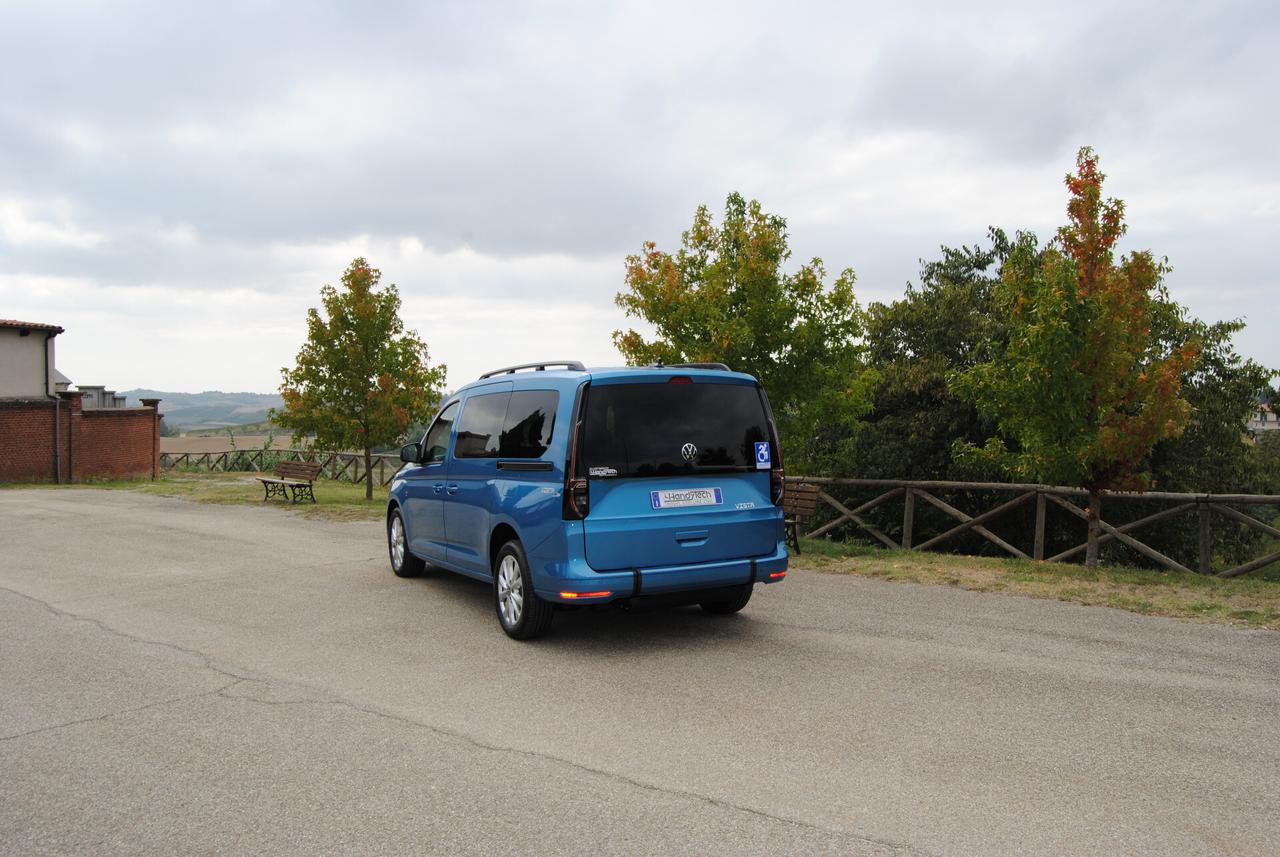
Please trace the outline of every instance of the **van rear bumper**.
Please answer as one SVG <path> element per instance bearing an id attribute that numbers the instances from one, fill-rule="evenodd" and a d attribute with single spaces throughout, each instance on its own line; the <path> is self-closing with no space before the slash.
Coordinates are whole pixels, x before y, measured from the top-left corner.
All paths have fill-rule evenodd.
<path id="1" fill-rule="evenodd" d="M 588 565 L 584 558 L 574 558 L 544 570 L 552 574 L 535 576 L 535 591 L 540 598 L 553 602 L 577 604 L 602 603 L 619 599 L 702 590 L 753 583 L 770 583 L 782 580 L 788 565 L 788 554 L 785 542 L 779 541 L 773 553 L 760 557 L 695 564 L 621 571 L 597 572 Z"/>

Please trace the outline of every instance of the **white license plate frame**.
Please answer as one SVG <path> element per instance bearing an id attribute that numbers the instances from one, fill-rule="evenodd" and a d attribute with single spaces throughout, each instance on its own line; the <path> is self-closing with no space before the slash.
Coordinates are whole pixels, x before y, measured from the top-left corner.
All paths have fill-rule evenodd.
<path id="1" fill-rule="evenodd" d="M 651 510 L 656 511 L 667 509 L 677 509 L 721 506 L 724 502 L 722 489 L 718 486 L 705 488 L 683 488 L 650 491 Z"/>

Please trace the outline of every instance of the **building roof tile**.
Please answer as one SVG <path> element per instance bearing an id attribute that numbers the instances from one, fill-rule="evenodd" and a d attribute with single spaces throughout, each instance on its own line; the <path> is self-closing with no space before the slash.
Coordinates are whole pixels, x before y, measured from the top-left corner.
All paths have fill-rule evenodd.
<path id="1" fill-rule="evenodd" d="M 65 328 L 55 325 L 17 320 L 0 318 L 0 328 L 24 328 L 36 330 L 54 331 L 56 333 L 63 333 Z"/>

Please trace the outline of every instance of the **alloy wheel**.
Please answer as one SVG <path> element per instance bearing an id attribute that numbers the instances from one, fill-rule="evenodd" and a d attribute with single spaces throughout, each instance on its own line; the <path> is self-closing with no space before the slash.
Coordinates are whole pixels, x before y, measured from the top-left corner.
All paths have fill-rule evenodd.
<path id="1" fill-rule="evenodd" d="M 524 596 L 522 572 L 515 556 L 508 555 L 503 557 L 499 566 L 497 578 L 499 610 L 504 624 L 509 627 L 514 627 L 519 623 L 523 609 Z"/>
<path id="2" fill-rule="evenodd" d="M 399 515 L 395 515 L 392 520 L 390 536 L 392 560 L 396 569 L 402 568 L 404 564 L 406 549 L 403 523 Z"/>

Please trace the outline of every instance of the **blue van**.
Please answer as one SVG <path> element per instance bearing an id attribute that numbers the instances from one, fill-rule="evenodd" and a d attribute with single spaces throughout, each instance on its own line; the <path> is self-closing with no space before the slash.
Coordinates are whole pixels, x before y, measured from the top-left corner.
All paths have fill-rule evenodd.
<path id="1" fill-rule="evenodd" d="M 755 584 L 777 582 L 786 576 L 787 560 L 781 505 L 784 481 L 776 429 L 765 392 L 756 379 L 718 364 L 692 364 L 588 370 L 576 360 L 522 365 L 488 372 L 447 399 L 421 441 L 400 450 L 404 465 L 391 483 L 386 521 L 391 563 L 396 576 L 414 576 L 429 564 L 492 583 L 498 621 L 509 636 L 523 640 L 545 633 L 558 606 L 648 602 L 697 603 L 712 614 L 732 614 L 746 606 Z"/>

